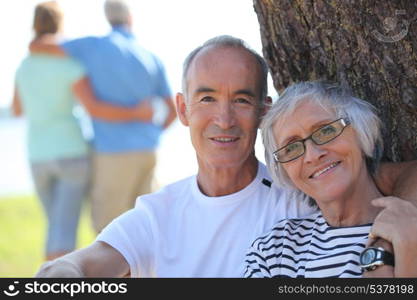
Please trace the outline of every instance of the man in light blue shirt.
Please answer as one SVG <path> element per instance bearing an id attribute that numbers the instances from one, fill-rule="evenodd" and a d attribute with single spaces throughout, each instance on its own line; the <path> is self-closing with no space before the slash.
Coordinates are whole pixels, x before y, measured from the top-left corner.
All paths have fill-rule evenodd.
<path id="1" fill-rule="evenodd" d="M 112 31 L 104 37 L 86 37 L 65 42 L 56 47 L 48 44 L 31 44 L 31 50 L 37 52 L 43 52 L 68 55 L 80 61 L 86 69 L 97 98 L 114 105 L 129 107 L 135 107 L 141 100 L 150 99 L 155 102 L 162 98 L 168 109 L 168 114 L 163 123 L 159 124 L 136 121 L 122 122 L 111 122 L 97 118 L 92 119 L 94 132 L 93 147 L 95 151 L 93 162 L 92 215 L 94 229 L 99 232 L 113 219 L 125 211 L 133 207 L 137 196 L 151 192 L 151 184 L 156 160 L 155 153 L 162 130 L 168 126 L 175 120 L 176 116 L 170 90 L 164 68 L 161 61 L 153 54 L 140 46 L 131 31 L 132 20 L 129 8 L 123 0 L 105 0 L 105 11 L 106 17 L 112 27 Z"/>

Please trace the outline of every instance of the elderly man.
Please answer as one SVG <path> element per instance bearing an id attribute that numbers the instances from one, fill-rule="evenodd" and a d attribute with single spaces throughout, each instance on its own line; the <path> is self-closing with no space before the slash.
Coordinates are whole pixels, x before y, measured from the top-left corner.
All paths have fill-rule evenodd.
<path id="1" fill-rule="evenodd" d="M 47 277 L 74 276 L 115 276 L 162 277 L 237 277 L 243 275 L 245 252 L 255 237 L 269 229 L 279 219 L 311 213 L 311 209 L 306 204 L 291 200 L 273 186 L 265 167 L 255 158 L 254 147 L 258 125 L 269 101 L 266 88 L 267 68 L 263 59 L 238 39 L 226 36 L 212 39 L 192 52 L 184 62 L 183 85 L 183 94 L 178 94 L 176 100 L 177 112 L 182 123 L 190 128 L 191 140 L 196 151 L 199 168 L 198 174 L 167 186 L 157 193 L 143 196 L 137 200 L 136 207 L 115 220 L 105 228 L 92 245 L 44 265 L 37 275 Z M 381 182 L 392 182 L 396 179 L 386 177 Z M 388 170 L 396 166 L 386 166 Z"/>
<path id="2" fill-rule="evenodd" d="M 162 98 L 168 109 L 168 114 L 165 121 L 153 122 L 110 122 L 101 118 L 93 117 L 94 141 L 92 196 L 92 221 L 94 229 L 99 232 L 116 217 L 133 207 L 137 196 L 151 192 L 153 173 L 156 162 L 156 150 L 162 130 L 170 125 L 176 118 L 175 109 L 170 90 L 162 62 L 153 54 L 140 46 L 132 32 L 132 17 L 128 6 L 124 0 L 106 0 L 104 4 L 106 18 L 112 27 L 112 31 L 104 37 L 86 37 L 65 42 L 60 45 L 37 42 L 31 44 L 31 51 L 60 55 L 68 55 L 80 61 L 86 69 L 95 93 L 98 98 L 111 104 L 127 107 L 133 107 L 147 99 L 151 99 L 155 109 L 161 107 L 160 103 Z M 158 112 L 154 120 L 161 119 L 161 112 Z"/>

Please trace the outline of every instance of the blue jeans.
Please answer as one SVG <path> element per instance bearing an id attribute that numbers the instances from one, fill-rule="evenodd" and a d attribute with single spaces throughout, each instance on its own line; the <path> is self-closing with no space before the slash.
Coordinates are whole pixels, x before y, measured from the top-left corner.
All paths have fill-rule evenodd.
<path id="1" fill-rule="evenodd" d="M 84 156 L 82 157 L 61 159 L 44 162 L 31 163 L 31 169 L 36 190 L 41 201 L 48 221 L 46 248 L 46 255 L 59 252 L 68 252 L 75 249 L 76 241 L 76 235 L 82 203 L 88 192 L 91 169 L 90 157 Z"/>

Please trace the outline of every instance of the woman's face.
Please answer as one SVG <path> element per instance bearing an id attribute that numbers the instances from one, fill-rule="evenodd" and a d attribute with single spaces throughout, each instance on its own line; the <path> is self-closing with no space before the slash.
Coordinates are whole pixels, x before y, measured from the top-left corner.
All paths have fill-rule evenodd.
<path id="1" fill-rule="evenodd" d="M 328 143 L 321 145 L 315 145 L 311 139 L 305 141 L 305 152 L 301 157 L 286 163 L 282 163 L 282 166 L 295 186 L 299 189 L 319 202 L 336 200 L 342 197 L 347 197 L 354 191 L 358 178 L 364 178 L 362 172 L 366 172 L 366 167 L 362 156 L 362 152 L 352 126 L 347 126 L 340 135 Z M 280 122 L 279 120 L 273 128 L 275 139 L 278 149 L 290 143 L 310 136 L 312 132 L 327 124 L 331 123 L 337 119 L 336 114 L 331 111 L 327 111 L 320 106 L 309 101 L 305 101 L 293 113 Z"/>

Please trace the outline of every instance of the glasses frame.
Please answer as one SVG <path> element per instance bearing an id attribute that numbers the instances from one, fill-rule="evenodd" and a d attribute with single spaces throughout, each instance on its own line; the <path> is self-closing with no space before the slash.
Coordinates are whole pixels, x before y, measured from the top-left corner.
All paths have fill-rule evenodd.
<path id="1" fill-rule="evenodd" d="M 284 146 L 278 149 L 272 153 L 275 161 L 277 163 L 286 163 L 294 160 L 297 159 L 305 154 L 306 150 L 305 141 L 310 140 L 316 145 L 322 145 L 326 144 L 330 142 L 342 134 L 344 130 L 347 126 L 351 124 L 350 120 L 347 117 L 343 117 L 323 125 L 319 128 L 315 130 L 307 137 L 303 139 L 298 140 L 291 142 Z M 319 131 L 325 127 L 334 123 L 338 122 L 341 121 L 343 127 L 339 134 L 338 134 L 329 140 L 323 143 L 319 143 L 315 141 L 312 137 L 315 133 Z M 303 152 L 299 155 L 289 160 L 283 161 L 279 161 L 277 153 L 288 146 L 294 143 L 298 143 L 301 142 L 303 146 Z"/>

